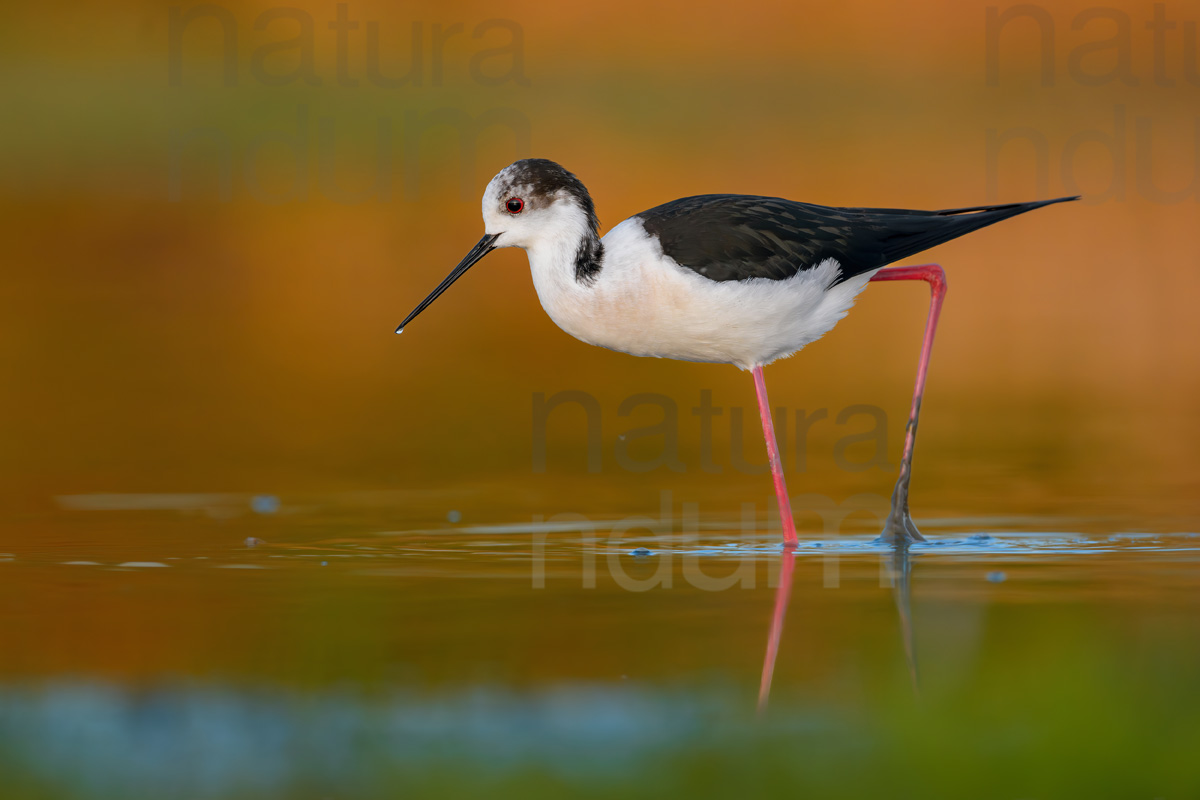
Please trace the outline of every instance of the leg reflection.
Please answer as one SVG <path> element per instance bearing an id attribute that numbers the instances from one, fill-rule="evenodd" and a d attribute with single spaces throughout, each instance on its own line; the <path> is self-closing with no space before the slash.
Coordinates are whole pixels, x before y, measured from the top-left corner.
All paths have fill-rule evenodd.
<path id="1" fill-rule="evenodd" d="M 901 633 L 905 650 L 907 664 L 911 679 L 914 693 L 919 695 L 918 671 L 911 611 L 911 558 L 908 543 L 898 544 L 893 548 L 890 558 L 890 568 L 894 599 L 899 617 Z"/>
<path id="2" fill-rule="evenodd" d="M 781 555 L 781 568 L 779 582 L 776 592 L 775 602 L 764 661 L 758 701 L 758 711 L 761 715 L 766 710 L 770 693 L 774 669 L 791 591 L 796 552 L 789 547 L 785 547 Z"/>
<path id="3" fill-rule="evenodd" d="M 884 567 L 888 571 L 900 624 L 900 629 L 906 657 L 906 663 L 915 695 L 919 695 L 919 680 L 911 606 L 911 574 L 912 558 L 908 545 L 898 545 L 892 548 Z M 768 706 L 774 672 L 792 587 L 796 552 L 786 546 L 780 557 L 781 568 L 763 665 L 758 702 L 758 713 L 763 714 Z"/>

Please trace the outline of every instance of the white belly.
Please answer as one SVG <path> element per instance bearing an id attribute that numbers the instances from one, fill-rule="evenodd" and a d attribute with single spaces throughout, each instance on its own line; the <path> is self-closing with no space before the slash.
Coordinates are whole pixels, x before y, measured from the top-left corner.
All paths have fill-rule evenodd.
<path id="1" fill-rule="evenodd" d="M 874 272 L 858 275 L 826 291 L 840 269 L 834 259 L 784 280 L 757 279 L 715 282 L 664 257 L 656 239 L 647 235 L 638 218 L 630 218 L 613 229 L 603 240 L 605 247 L 603 266 L 593 286 L 578 284 L 560 261 L 529 253 L 534 280 L 543 307 L 559 327 L 582 341 L 634 355 L 734 364 L 746 370 L 789 355 L 825 334 L 845 315 Z"/>

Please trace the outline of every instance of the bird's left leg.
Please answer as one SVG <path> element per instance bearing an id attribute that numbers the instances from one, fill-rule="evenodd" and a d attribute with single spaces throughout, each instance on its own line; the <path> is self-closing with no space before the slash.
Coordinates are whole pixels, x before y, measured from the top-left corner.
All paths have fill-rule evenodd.
<path id="1" fill-rule="evenodd" d="M 910 414 L 906 429 L 904 446 L 899 475 L 892 496 L 892 507 L 880 539 L 889 543 L 904 543 L 925 540 L 912 521 L 909 511 L 909 491 L 913 453 L 918 422 L 931 350 L 939 316 L 947 287 L 945 273 L 939 265 L 929 265 L 894 267 L 881 269 L 870 279 L 874 281 L 925 280 L 931 285 L 931 302 L 919 362 Z"/>
<path id="2" fill-rule="evenodd" d="M 752 369 L 762 426 L 775 488 L 784 537 L 784 545 L 788 548 L 796 547 L 798 542 L 787 489 L 773 426 L 771 411 L 761 364 Z"/>

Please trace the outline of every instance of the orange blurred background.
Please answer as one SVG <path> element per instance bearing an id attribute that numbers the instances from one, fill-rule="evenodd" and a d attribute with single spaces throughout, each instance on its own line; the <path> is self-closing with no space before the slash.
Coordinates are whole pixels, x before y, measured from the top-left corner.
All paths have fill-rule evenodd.
<path id="1" fill-rule="evenodd" d="M 0 129 L 4 236 L 3 303 L 3 502 L 12 510 L 43 508 L 53 496 L 91 492 L 268 492 L 475 487 L 456 504 L 486 518 L 488 502 L 522 486 L 539 512 L 656 508 L 659 488 L 726 489 L 706 511 L 731 511 L 748 488 L 766 503 L 766 479 L 699 471 L 700 428 L 690 410 L 708 388 L 717 406 L 747 409 L 747 457 L 760 460 L 750 378 L 729 367 L 633 358 L 575 342 L 541 312 L 522 252 L 493 253 L 398 339 L 390 331 L 475 242 L 482 230 L 478 198 L 491 175 L 518 157 L 552 157 L 589 186 L 606 230 L 628 215 L 676 197 L 713 191 L 765 194 L 834 205 L 940 208 L 1084 193 L 1084 202 L 1042 210 L 948 244 L 910 263 L 941 262 L 951 282 L 926 397 L 913 502 L 928 509 L 1134 510 L 1152 526 L 1155 514 L 1195 519 L 1200 276 L 1200 82 L 1194 57 L 1195 6 L 1147 1 L 1100 7 L 1077 2 L 1013 6 L 973 2 L 725 5 L 609 2 L 575 7 L 525 3 L 222 3 L 188 18 L 196 6 L 25 4 L 8 10 L 0 56 L 6 122 Z M 889 492 L 893 470 L 837 475 L 830 448 L 852 429 L 832 421 L 847 406 L 870 403 L 886 410 L 895 465 L 927 303 L 923 286 L 873 285 L 833 334 L 768 372 L 776 405 L 830 411 L 830 422 L 812 428 L 807 466 L 794 491 Z M 612 464 L 617 438 L 645 421 L 617 414 L 621 401 L 642 391 L 663 394 L 679 405 L 679 442 L 689 473 L 622 471 Z M 546 472 L 532 468 L 534 395 L 586 390 L 601 403 L 605 476 L 587 474 L 582 416 L 553 419 Z M 718 449 L 729 447 L 725 422 L 715 428 Z"/>

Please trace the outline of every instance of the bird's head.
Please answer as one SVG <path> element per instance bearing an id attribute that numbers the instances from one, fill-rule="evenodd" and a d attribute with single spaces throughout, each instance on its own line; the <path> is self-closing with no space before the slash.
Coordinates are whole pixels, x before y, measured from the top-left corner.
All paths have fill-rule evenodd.
<path id="1" fill-rule="evenodd" d="M 589 238 L 598 239 L 598 222 L 590 195 L 578 178 L 555 162 L 545 159 L 522 159 L 501 170 L 488 184 L 482 200 L 482 212 L 486 233 L 448 276 L 397 328 L 397 334 L 466 271 L 491 251 L 501 247 L 519 247 L 529 250 L 544 246 L 568 246 L 574 250 L 580 241 Z"/>
<path id="2" fill-rule="evenodd" d="M 487 235 L 496 237 L 492 246 L 532 248 L 542 242 L 555 241 L 574 242 L 590 228 L 594 234 L 598 226 L 591 197 L 578 178 L 555 162 L 544 159 L 524 159 L 511 164 L 493 178 L 485 191 L 482 202 L 482 213 Z"/>

